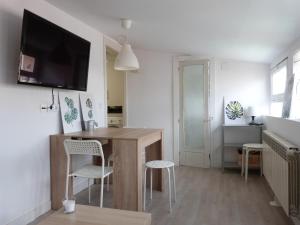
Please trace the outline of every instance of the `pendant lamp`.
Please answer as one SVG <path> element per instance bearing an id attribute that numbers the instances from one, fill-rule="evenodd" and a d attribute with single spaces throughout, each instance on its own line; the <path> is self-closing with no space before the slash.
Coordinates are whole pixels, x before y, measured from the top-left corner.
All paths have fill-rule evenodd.
<path id="1" fill-rule="evenodd" d="M 121 50 L 118 54 L 117 56 L 114 64 L 114 68 L 115 70 L 124 71 L 138 70 L 139 68 L 139 63 L 137 58 L 132 49 L 130 44 L 128 43 L 128 39 L 126 36 L 126 40 L 124 44 L 122 45 Z M 127 30 L 128 30 L 131 28 L 132 22 L 131 20 L 127 19 L 122 19 L 121 22 L 122 27 Z"/>

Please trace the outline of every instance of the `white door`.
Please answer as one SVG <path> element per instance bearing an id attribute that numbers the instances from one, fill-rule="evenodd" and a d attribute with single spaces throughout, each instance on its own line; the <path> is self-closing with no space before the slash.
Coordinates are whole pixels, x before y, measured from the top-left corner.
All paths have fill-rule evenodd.
<path id="1" fill-rule="evenodd" d="M 180 87 L 180 117 L 179 124 L 180 122 L 179 137 L 179 159 L 180 165 L 185 165 L 199 167 L 209 167 L 210 137 L 210 125 L 208 109 L 209 105 L 209 98 L 208 94 L 209 90 L 209 80 L 208 69 L 209 63 L 207 60 L 203 61 L 182 61 L 179 63 Z"/>

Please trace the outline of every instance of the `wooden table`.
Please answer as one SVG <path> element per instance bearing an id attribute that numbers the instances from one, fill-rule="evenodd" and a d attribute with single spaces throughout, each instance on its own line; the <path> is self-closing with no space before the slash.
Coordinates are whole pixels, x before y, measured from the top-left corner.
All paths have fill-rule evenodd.
<path id="1" fill-rule="evenodd" d="M 159 129 L 146 129 L 124 128 L 99 128 L 90 133 L 86 131 L 73 133 L 53 135 L 50 136 L 51 180 L 51 199 L 52 209 L 56 210 L 62 207 L 61 201 L 64 198 L 65 188 L 67 161 L 63 144 L 64 139 L 96 139 L 105 142 L 109 142 L 103 146 L 104 152 L 106 158 L 112 151 L 113 157 L 113 207 L 119 209 L 142 211 L 143 201 L 143 192 L 144 162 L 163 158 L 163 130 Z M 158 170 L 153 170 L 153 188 L 162 192 L 163 186 L 162 171 Z M 69 193 L 72 195 L 72 182 L 71 180 Z"/>
<path id="2" fill-rule="evenodd" d="M 98 225 L 151 225 L 151 214 L 147 213 L 127 211 L 123 210 L 112 209 L 102 208 L 90 206 L 76 205 L 76 209 L 75 213 L 71 214 L 64 214 L 62 209 L 54 213 L 46 218 L 46 219 L 42 221 L 37 225 Z"/>

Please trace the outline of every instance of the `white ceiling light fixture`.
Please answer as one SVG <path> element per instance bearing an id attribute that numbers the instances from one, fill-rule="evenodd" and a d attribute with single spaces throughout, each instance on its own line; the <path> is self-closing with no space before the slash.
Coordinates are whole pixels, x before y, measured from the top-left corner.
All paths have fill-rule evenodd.
<path id="1" fill-rule="evenodd" d="M 116 70 L 123 71 L 127 71 L 138 70 L 139 68 L 139 63 L 137 58 L 132 49 L 130 44 L 128 42 L 128 33 L 126 36 L 126 39 L 123 45 L 122 46 L 121 50 L 118 54 L 115 61 L 114 65 L 114 69 Z M 132 20 L 128 19 L 122 19 L 121 22 L 122 27 L 128 31 L 131 27 L 132 23 Z"/>

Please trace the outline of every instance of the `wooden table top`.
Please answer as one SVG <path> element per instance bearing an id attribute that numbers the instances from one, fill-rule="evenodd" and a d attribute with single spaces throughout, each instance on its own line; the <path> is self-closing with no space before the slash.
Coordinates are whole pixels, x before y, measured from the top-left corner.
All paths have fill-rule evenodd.
<path id="1" fill-rule="evenodd" d="M 65 136 L 69 136 L 83 138 L 96 138 L 117 139 L 138 139 L 154 133 L 161 132 L 162 132 L 162 129 L 153 129 L 133 128 L 98 128 L 93 131 L 83 131 L 71 133 L 63 134 L 59 134 Z"/>
<path id="2" fill-rule="evenodd" d="M 76 209 L 75 213 L 71 214 L 64 214 L 62 209 L 56 212 L 49 216 L 44 220 L 37 225 L 151 225 L 151 214 L 147 213 L 130 211 L 113 209 L 94 207 L 95 206 L 76 205 Z"/>

